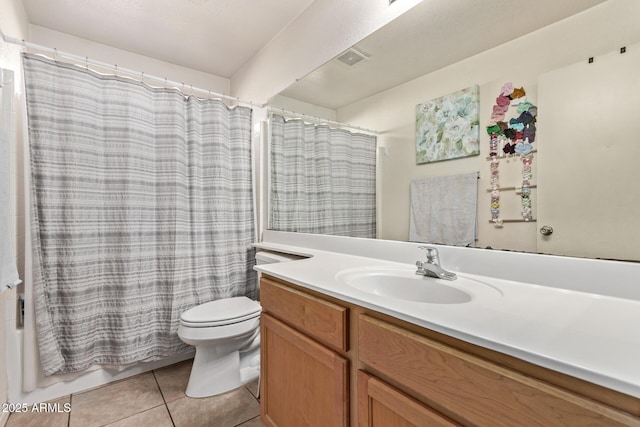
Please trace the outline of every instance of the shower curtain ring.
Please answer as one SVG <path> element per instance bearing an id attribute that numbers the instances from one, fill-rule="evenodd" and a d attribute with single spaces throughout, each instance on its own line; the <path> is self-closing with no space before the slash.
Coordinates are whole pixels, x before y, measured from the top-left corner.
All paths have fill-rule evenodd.
<path id="1" fill-rule="evenodd" d="M 85 67 L 87 71 L 88 69 L 88 56 L 85 56 Z"/>

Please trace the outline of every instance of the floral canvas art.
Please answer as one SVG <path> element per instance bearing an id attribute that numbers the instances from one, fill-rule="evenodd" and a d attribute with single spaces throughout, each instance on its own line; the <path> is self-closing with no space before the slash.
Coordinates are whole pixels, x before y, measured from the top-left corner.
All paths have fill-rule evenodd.
<path id="1" fill-rule="evenodd" d="M 416 106 L 416 163 L 421 164 L 470 156 L 479 155 L 479 87 L 476 85 L 436 99 L 425 102 Z"/>

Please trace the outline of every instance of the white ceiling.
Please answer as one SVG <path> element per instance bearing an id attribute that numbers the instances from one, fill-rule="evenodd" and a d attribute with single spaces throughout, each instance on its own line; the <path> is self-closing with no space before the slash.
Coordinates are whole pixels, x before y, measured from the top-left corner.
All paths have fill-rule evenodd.
<path id="1" fill-rule="evenodd" d="M 229 78 L 315 0 L 23 0 L 29 20 L 33 24 L 128 51 L 219 76 Z M 582 11 L 605 0 L 424 0 L 408 12 L 356 45 L 365 54 L 370 55 L 370 59 L 351 68 L 332 61 L 284 91 L 285 96 L 329 108 L 335 109 L 464 59 Z"/>
<path id="2" fill-rule="evenodd" d="M 219 76 L 229 78 L 309 5 L 314 0 L 80 0 L 23 0 L 29 21 L 33 24 L 121 49 Z"/>
<path id="3" fill-rule="evenodd" d="M 406 13 L 357 44 L 354 48 L 371 57 L 350 68 L 335 60 L 329 62 L 280 93 L 287 97 L 332 109 L 336 109 L 447 66 L 507 42 L 587 9 L 605 1 L 599 0 L 425 0 Z"/>

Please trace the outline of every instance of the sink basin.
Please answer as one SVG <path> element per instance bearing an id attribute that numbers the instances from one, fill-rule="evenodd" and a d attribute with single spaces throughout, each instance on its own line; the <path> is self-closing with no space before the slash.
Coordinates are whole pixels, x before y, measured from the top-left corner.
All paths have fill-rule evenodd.
<path id="1" fill-rule="evenodd" d="M 500 291 L 493 286 L 477 280 L 458 275 L 457 280 L 451 281 L 423 276 L 415 274 L 415 268 L 381 267 L 365 267 L 363 268 L 349 269 L 338 273 L 336 277 L 338 281 L 358 290 L 382 297 L 400 300 L 434 304 L 458 304 L 467 303 L 477 299 L 491 296 L 498 297 L 502 295 Z"/>

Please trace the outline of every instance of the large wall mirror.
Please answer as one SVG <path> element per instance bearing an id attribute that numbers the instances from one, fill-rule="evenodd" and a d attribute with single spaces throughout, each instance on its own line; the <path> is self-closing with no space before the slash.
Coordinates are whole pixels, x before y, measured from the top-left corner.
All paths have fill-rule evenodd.
<path id="1" fill-rule="evenodd" d="M 351 66 L 335 59 L 296 82 L 269 102 L 273 106 L 380 131 L 377 137 L 377 238 L 409 241 L 410 184 L 413 179 L 478 172 L 477 237 L 473 246 L 571 256 L 640 261 L 640 192 L 637 175 L 640 150 L 640 122 L 636 118 L 640 103 L 640 2 L 634 0 L 510 1 L 430 0 L 422 3 L 352 47 L 355 55 L 363 54 L 365 59 Z M 531 193 L 533 221 L 507 221 L 521 218 L 521 198 L 516 191 L 522 180 L 522 164 L 518 156 L 500 159 L 500 217 L 506 220 L 500 227 L 491 221 L 489 137 L 486 131 L 496 99 L 507 81 L 526 90 L 527 99 L 538 108 L 532 170 Z M 480 155 L 423 164 L 416 164 L 416 105 L 477 85 L 479 90 Z"/>

